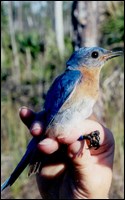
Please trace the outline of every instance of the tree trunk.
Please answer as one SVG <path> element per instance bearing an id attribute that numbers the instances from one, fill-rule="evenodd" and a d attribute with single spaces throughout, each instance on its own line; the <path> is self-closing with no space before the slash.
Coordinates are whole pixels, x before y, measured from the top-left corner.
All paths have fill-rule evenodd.
<path id="1" fill-rule="evenodd" d="M 22 10 L 23 2 L 21 1 L 17 2 L 19 3 L 18 10 L 18 19 L 19 23 L 18 30 L 22 32 L 23 32 L 23 8 Z"/>
<path id="2" fill-rule="evenodd" d="M 61 1 L 55 1 L 54 8 L 55 6 L 55 27 L 56 37 L 57 45 L 60 55 L 63 56 L 64 52 L 64 37 L 63 22 L 63 6 L 62 8 L 63 2 Z"/>
<path id="3" fill-rule="evenodd" d="M 4 48 L 3 48 L 2 39 L 1 39 L 1 63 L 4 63 L 4 60 L 5 60 L 5 53 L 4 53 Z M 1 37 L 2 38 L 2 37 Z"/>
<path id="4" fill-rule="evenodd" d="M 87 19 L 87 25 L 85 31 L 85 40 L 84 45 L 87 46 L 97 46 L 98 42 L 98 25 L 97 27 L 98 23 L 97 25 L 98 17 L 98 1 L 87 1 L 86 4 L 87 2 L 86 6 L 88 18 Z"/>
<path id="5" fill-rule="evenodd" d="M 98 21 L 98 2 L 96 1 L 74 1 L 72 7 L 72 18 L 73 32 L 74 30 L 73 37 L 73 46 L 75 50 L 83 46 L 97 46 L 98 42 Z"/>
<path id="6" fill-rule="evenodd" d="M 15 84 L 19 84 L 20 82 L 20 71 L 19 58 L 17 48 L 15 37 L 15 32 L 13 20 L 12 8 L 13 4 L 12 6 L 12 1 L 8 1 L 9 9 L 9 26 L 11 41 L 13 56 L 14 67 L 12 69 L 13 76 L 13 80 Z"/>

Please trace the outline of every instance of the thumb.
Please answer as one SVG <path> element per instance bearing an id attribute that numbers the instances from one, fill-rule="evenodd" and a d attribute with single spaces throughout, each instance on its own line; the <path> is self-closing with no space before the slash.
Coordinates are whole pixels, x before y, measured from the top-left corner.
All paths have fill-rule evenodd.
<path id="1" fill-rule="evenodd" d="M 90 162 L 91 156 L 90 149 L 88 147 L 86 140 L 82 140 L 84 141 L 77 141 L 73 143 L 68 146 L 68 154 L 72 161 L 75 165 L 82 166 L 82 167 L 89 164 L 87 163 Z"/>
<path id="2" fill-rule="evenodd" d="M 34 119 L 36 114 L 34 114 L 36 113 L 27 107 L 24 106 L 20 108 L 19 111 L 19 115 L 23 123 L 24 123 L 29 129 Z"/>

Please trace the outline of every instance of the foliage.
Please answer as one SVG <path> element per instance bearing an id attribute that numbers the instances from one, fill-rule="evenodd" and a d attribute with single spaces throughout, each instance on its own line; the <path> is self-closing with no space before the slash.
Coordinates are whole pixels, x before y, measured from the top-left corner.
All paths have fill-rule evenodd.
<path id="1" fill-rule="evenodd" d="M 107 44 L 108 46 L 114 44 L 117 46 L 117 44 L 122 46 L 123 48 L 124 36 L 124 3 L 125 2 L 121 1 L 116 4 L 115 2 L 111 1 L 105 13 L 105 21 L 103 21 L 101 28 L 102 36 L 101 41 L 104 45 Z"/>
<path id="2" fill-rule="evenodd" d="M 7 30 L 7 27 L 6 26 L 8 22 L 7 9 L 7 7 L 2 1 L 1 6 L 1 30 L 3 31 Z"/>
<path id="3" fill-rule="evenodd" d="M 30 50 L 31 55 L 34 59 L 36 56 L 40 51 L 40 44 L 39 44 L 40 42 L 38 34 L 36 32 L 32 32 L 28 34 L 18 33 L 16 35 L 16 39 L 18 46 L 19 49 L 17 50 L 22 53 L 26 53 L 26 48 L 29 48 Z"/>

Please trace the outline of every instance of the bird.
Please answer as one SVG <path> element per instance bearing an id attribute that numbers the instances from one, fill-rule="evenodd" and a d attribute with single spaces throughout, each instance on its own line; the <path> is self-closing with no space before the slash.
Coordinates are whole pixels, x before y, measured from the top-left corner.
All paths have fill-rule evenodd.
<path id="1" fill-rule="evenodd" d="M 65 71 L 54 80 L 47 93 L 42 112 L 43 112 L 44 128 L 43 132 L 44 132 L 41 136 L 32 138 L 28 145 L 25 153 L 20 161 L 17 166 L 6 181 L 1 185 L 1 192 L 7 187 L 12 185 L 17 179 L 26 167 L 29 165 L 31 166 L 31 172 L 28 174 L 32 174 L 32 172 L 39 172 L 40 166 L 42 162 L 42 156 L 37 156 L 38 152 L 37 144 L 42 140 L 47 137 L 54 138 L 56 139 L 66 137 L 67 135 L 71 135 L 74 128 L 82 134 L 82 121 L 88 118 L 92 113 L 94 105 L 98 99 L 99 93 L 99 88 L 100 74 L 102 67 L 108 60 L 118 56 L 122 55 L 123 51 L 112 51 L 99 47 L 82 47 L 73 52 L 73 53 L 66 63 Z M 94 133 L 87 135 L 81 135 L 80 138 L 76 138 L 79 140 L 90 139 L 90 147 L 99 147 L 99 134 L 96 130 Z"/>

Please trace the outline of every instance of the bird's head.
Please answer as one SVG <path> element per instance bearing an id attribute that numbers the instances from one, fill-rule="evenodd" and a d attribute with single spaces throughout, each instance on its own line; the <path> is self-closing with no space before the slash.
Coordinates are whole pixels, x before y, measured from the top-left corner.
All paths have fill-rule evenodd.
<path id="1" fill-rule="evenodd" d="M 98 47 L 83 47 L 73 53 L 70 58 L 67 62 L 66 65 L 68 69 L 76 69 L 80 67 L 93 68 L 97 67 L 101 68 L 107 60 L 112 59 L 110 58 L 116 57 L 122 55 L 123 52 L 121 51 L 114 51 L 116 52 L 111 51 Z"/>

